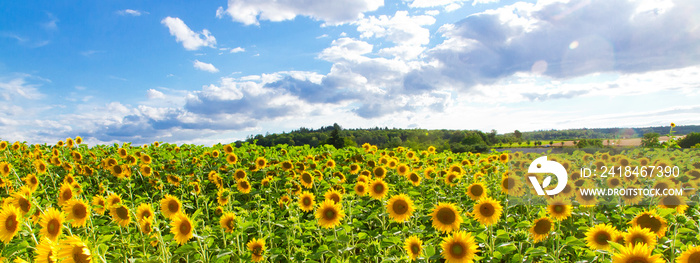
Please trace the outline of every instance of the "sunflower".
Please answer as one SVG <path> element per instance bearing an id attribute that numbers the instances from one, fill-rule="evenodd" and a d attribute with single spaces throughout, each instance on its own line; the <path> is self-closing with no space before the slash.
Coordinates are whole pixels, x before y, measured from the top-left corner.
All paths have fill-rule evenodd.
<path id="1" fill-rule="evenodd" d="M 43 174 L 47 172 L 48 168 L 45 162 L 41 161 L 42 160 L 37 160 L 34 164 L 38 174 Z"/>
<path id="2" fill-rule="evenodd" d="M 452 235 L 444 238 L 440 246 L 441 246 L 443 250 L 441 254 L 444 259 L 448 262 L 472 263 L 477 252 L 479 252 L 478 245 L 475 241 L 474 237 L 470 233 L 462 231 L 457 231 L 452 233 Z"/>
<path id="3" fill-rule="evenodd" d="M 305 191 L 299 196 L 299 200 L 298 202 L 299 206 L 303 211 L 308 212 L 312 211 L 315 204 L 315 196 L 311 193 Z"/>
<path id="4" fill-rule="evenodd" d="M 153 219 L 155 214 L 151 205 L 152 204 L 146 203 L 142 203 L 137 207 L 136 216 L 137 221 L 142 221 L 148 219 Z"/>
<path id="5" fill-rule="evenodd" d="M 229 164 L 235 164 L 238 160 L 238 156 L 233 153 L 228 153 L 226 156 L 226 162 Z"/>
<path id="6" fill-rule="evenodd" d="M 560 221 L 565 219 L 571 216 L 572 210 L 571 202 L 568 200 L 560 197 L 556 197 L 558 198 L 550 199 L 547 209 L 553 220 Z"/>
<path id="7" fill-rule="evenodd" d="M 34 258 L 35 262 L 40 263 L 54 263 L 58 262 L 57 258 L 57 249 L 55 244 L 51 240 L 47 238 L 43 238 L 36 248 L 36 254 Z"/>
<path id="8" fill-rule="evenodd" d="M 409 177 L 408 178 L 414 186 L 419 186 L 421 182 L 421 177 L 415 172 L 410 172 L 407 177 Z"/>
<path id="9" fill-rule="evenodd" d="M 106 200 L 106 204 L 105 209 L 108 209 L 117 204 L 120 204 L 122 200 L 120 196 L 114 193 L 113 193 L 109 195 Z"/>
<path id="10" fill-rule="evenodd" d="M 60 188 L 58 194 L 58 205 L 62 205 L 67 201 L 73 198 L 74 195 L 72 187 L 67 183 L 63 183 Z"/>
<path id="11" fill-rule="evenodd" d="M 1 162 L 0 165 L 0 176 L 1 174 L 4 178 L 5 177 L 9 176 L 10 172 L 11 172 L 12 168 L 10 164 L 6 162 Z"/>
<path id="12" fill-rule="evenodd" d="M 331 200 L 336 204 L 341 202 L 342 197 L 342 193 L 334 189 L 329 189 L 324 195 L 325 199 L 327 200 Z"/>
<path id="13" fill-rule="evenodd" d="M 426 179 L 432 179 L 432 176 L 436 173 L 435 168 L 436 167 L 428 167 L 423 170 L 423 174 Z"/>
<path id="14" fill-rule="evenodd" d="M 408 165 L 401 163 L 396 168 L 397 173 L 401 176 L 406 176 L 410 171 L 410 169 Z"/>
<path id="15" fill-rule="evenodd" d="M 290 202 L 291 200 L 289 196 L 285 195 L 279 198 L 278 204 L 280 208 L 281 209 L 285 208 Z"/>
<path id="16" fill-rule="evenodd" d="M 339 203 L 335 203 L 331 200 L 326 200 L 322 203 L 321 203 L 314 216 L 318 219 L 318 225 L 324 228 L 333 228 L 340 225 L 340 221 L 344 218 L 345 214 L 342 207 Z"/>
<path id="17" fill-rule="evenodd" d="M 677 259 L 676 263 L 693 263 L 700 262 L 700 246 L 696 246 L 692 247 L 689 247 L 687 250 L 680 254 L 680 255 Z"/>
<path id="18" fill-rule="evenodd" d="M 246 171 L 242 169 L 237 169 L 234 173 L 234 177 L 237 181 L 238 180 L 246 179 L 247 175 Z"/>
<path id="19" fill-rule="evenodd" d="M 649 229 L 651 232 L 656 234 L 660 238 L 664 236 L 667 229 L 667 223 L 665 219 L 657 214 L 655 210 L 649 210 L 651 211 L 646 211 L 636 216 L 630 223 L 633 226 L 639 226 L 643 228 Z"/>
<path id="20" fill-rule="evenodd" d="M 451 186 L 455 186 L 457 183 L 460 178 L 461 180 L 462 174 L 457 172 L 452 171 L 454 172 L 450 172 L 445 176 L 444 181 L 446 185 Z"/>
<path id="21" fill-rule="evenodd" d="M 169 194 L 164 197 L 166 198 L 161 199 L 160 205 L 162 214 L 163 214 L 166 218 L 171 219 L 182 210 L 182 205 L 178 198 Z"/>
<path id="22" fill-rule="evenodd" d="M 658 207 L 674 209 L 680 214 L 683 214 L 688 207 L 686 204 L 686 198 L 683 196 L 670 195 L 666 195 L 661 198 L 658 203 Z"/>
<path id="23" fill-rule="evenodd" d="M 31 199 L 31 193 L 22 193 L 22 191 L 20 191 L 12 194 L 12 201 L 13 205 L 19 209 L 23 216 L 30 212 L 32 205 L 29 199 Z M 30 189 L 23 185 L 22 189 L 26 189 L 26 191 L 31 191 Z"/>
<path id="24" fill-rule="evenodd" d="M 380 179 L 383 179 L 386 175 L 387 171 L 385 170 L 387 169 L 382 166 L 378 166 L 373 169 L 373 172 L 374 176 Z"/>
<path id="25" fill-rule="evenodd" d="M 257 157 L 255 161 L 255 166 L 257 170 L 259 170 L 267 166 L 267 161 L 264 156 L 263 158 L 261 155 L 261 157 Z"/>
<path id="26" fill-rule="evenodd" d="M 586 241 L 588 247 L 594 250 L 606 250 L 610 248 L 609 242 L 614 240 L 616 231 L 615 227 L 605 224 L 599 224 L 590 228 L 586 233 Z"/>
<path id="27" fill-rule="evenodd" d="M 415 260 L 421 255 L 422 251 L 422 242 L 417 236 L 413 235 L 406 239 L 404 243 L 404 248 L 406 252 L 411 260 Z"/>
<path id="28" fill-rule="evenodd" d="M 99 195 L 94 195 L 91 204 L 93 205 L 94 209 L 94 211 L 100 215 L 103 215 L 106 209 L 106 202 L 105 198 Z"/>
<path id="29" fill-rule="evenodd" d="M 474 207 L 472 214 L 475 219 L 485 226 L 489 226 L 493 224 L 497 223 L 501 215 L 502 209 L 501 204 L 497 201 L 489 197 L 485 197 L 480 199 Z"/>
<path id="30" fill-rule="evenodd" d="M 237 189 L 241 192 L 246 194 L 250 193 L 252 188 L 251 187 L 250 182 L 244 179 L 245 180 L 239 180 L 237 183 Z"/>
<path id="31" fill-rule="evenodd" d="M 148 165 L 141 165 L 139 169 L 139 170 L 143 176 L 148 177 L 150 177 L 153 173 L 153 169 Z"/>
<path id="32" fill-rule="evenodd" d="M 12 205 L 5 205 L 0 212 L 0 240 L 7 245 L 14 237 L 18 233 L 21 228 L 22 220 L 22 215 L 20 209 Z"/>
<path id="33" fill-rule="evenodd" d="M 631 186 L 626 188 L 621 198 L 626 205 L 634 205 L 638 204 L 642 201 L 643 197 L 640 191 L 632 190 L 636 188 Z"/>
<path id="34" fill-rule="evenodd" d="M 656 235 L 649 230 L 649 229 L 638 226 L 634 226 L 626 230 L 628 231 L 624 235 L 625 244 L 632 246 L 641 243 L 653 248 L 657 242 Z"/>
<path id="35" fill-rule="evenodd" d="M 116 223 L 123 227 L 127 227 L 128 225 L 131 221 L 131 216 L 128 207 L 125 206 L 121 204 L 113 206 L 110 209 L 110 214 L 115 223 Z"/>
<path id="36" fill-rule="evenodd" d="M 547 217 L 543 217 L 538 219 L 534 221 L 532 226 L 529 230 L 533 239 L 535 243 L 539 242 L 547 238 L 553 228 L 553 221 Z"/>
<path id="37" fill-rule="evenodd" d="M 40 231 L 41 236 L 45 237 L 53 241 L 57 241 L 60 234 L 62 233 L 63 225 L 62 225 L 65 219 L 64 215 L 57 209 L 52 207 L 47 209 L 41 217 L 40 225 L 42 228 Z"/>
<path id="38" fill-rule="evenodd" d="M 619 253 L 613 254 L 612 261 L 614 263 L 663 263 L 664 261 L 661 255 L 651 255 L 653 248 L 642 244 L 638 244 L 636 245 L 623 247 Z"/>
<path id="39" fill-rule="evenodd" d="M 380 178 L 373 180 L 372 181 L 369 185 L 369 195 L 373 198 L 378 200 L 383 199 L 386 195 L 388 191 L 388 187 L 387 183 Z"/>
<path id="40" fill-rule="evenodd" d="M 404 194 L 399 194 L 390 198 L 386 206 L 388 212 L 391 219 L 399 223 L 407 221 L 410 217 L 414 211 L 414 204 L 410 197 Z"/>
<path id="41" fill-rule="evenodd" d="M 219 223 L 223 230 L 227 233 L 231 233 L 234 231 L 236 222 L 236 217 L 234 213 L 232 212 L 227 212 L 222 216 L 221 217 Z"/>
<path id="42" fill-rule="evenodd" d="M 84 226 L 89 218 L 90 214 L 90 208 L 87 203 L 82 200 L 76 199 L 71 199 L 63 205 L 63 211 L 66 215 L 66 219 L 71 222 L 72 227 L 80 227 Z"/>
<path id="43" fill-rule="evenodd" d="M 355 193 L 359 196 L 363 196 L 367 194 L 367 184 L 362 182 L 359 182 L 355 184 L 354 189 Z"/>
<path id="44" fill-rule="evenodd" d="M 475 183 L 473 183 L 467 187 L 467 194 L 472 200 L 476 201 L 480 199 L 485 196 L 486 196 L 487 192 L 487 189 L 483 183 L 479 182 Z"/>
<path id="45" fill-rule="evenodd" d="M 153 228 L 152 223 L 153 225 L 153 217 L 147 217 L 140 221 L 139 222 L 139 228 L 142 233 L 146 235 L 150 234 L 152 232 Z"/>
<path id="46" fill-rule="evenodd" d="M 440 202 L 434 209 L 431 215 L 432 217 L 432 224 L 434 228 L 440 231 L 445 232 L 450 232 L 459 229 L 459 226 L 462 222 L 462 218 L 460 215 L 459 211 L 455 205 L 451 203 L 444 203 Z"/>
<path id="47" fill-rule="evenodd" d="M 87 245 L 81 240 L 78 237 L 70 236 L 59 245 L 57 250 L 58 252 L 56 257 L 62 259 L 61 263 L 87 263 L 92 262 L 92 258 L 91 253 Z"/>
<path id="48" fill-rule="evenodd" d="M 522 184 L 519 179 L 513 176 L 512 177 L 510 172 L 507 172 L 502 176 L 500 186 L 501 184 L 501 189 L 502 193 L 509 195 L 515 196 L 519 196 L 523 195 L 524 191 L 522 189 Z"/>
<path id="49" fill-rule="evenodd" d="M 188 216 L 182 213 L 178 213 L 173 216 L 170 224 L 171 228 L 171 233 L 174 234 L 174 239 L 181 245 L 185 243 L 194 236 L 194 226 Z"/>
<path id="50" fill-rule="evenodd" d="M 230 199 L 229 196 L 230 194 L 228 190 L 221 188 L 217 193 L 217 201 L 219 205 L 224 206 L 228 204 Z"/>
<path id="51" fill-rule="evenodd" d="M 300 174 L 299 179 L 302 185 L 303 186 L 308 189 L 313 187 L 314 179 L 314 178 L 309 172 L 305 171 Z"/>
<path id="52" fill-rule="evenodd" d="M 35 174 L 28 174 L 24 179 L 24 181 L 26 184 L 31 190 L 33 192 L 36 190 L 39 184 L 39 181 Z"/>
<path id="53" fill-rule="evenodd" d="M 248 250 L 251 251 L 251 257 L 253 262 L 259 262 L 263 260 L 264 258 L 263 254 L 264 254 L 266 246 L 265 245 L 265 240 L 263 239 L 258 239 L 254 238 L 248 242 L 246 246 L 247 246 Z"/>

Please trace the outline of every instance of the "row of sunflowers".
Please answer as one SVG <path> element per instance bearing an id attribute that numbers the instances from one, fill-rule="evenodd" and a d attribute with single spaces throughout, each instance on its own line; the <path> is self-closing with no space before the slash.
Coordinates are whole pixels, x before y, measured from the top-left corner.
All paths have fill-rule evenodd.
<path id="1" fill-rule="evenodd" d="M 535 202 L 527 198 L 535 193 L 526 179 L 528 164 L 540 155 L 516 152 L 483 154 L 436 152 L 434 146 L 422 151 L 405 148 L 382 149 L 366 144 L 360 148 L 304 147 L 218 144 L 213 146 L 161 144 L 157 142 L 141 146 L 123 144 L 86 146 L 78 136 L 50 145 L 32 145 L 0 141 L 0 194 L 2 201 L 0 212 L 0 255 L 5 261 L 62 262 L 408 262 L 613 262 L 700 262 L 700 210 L 695 206 L 699 197 L 695 191 L 700 183 L 700 152 L 634 149 L 619 154 L 575 152 L 571 154 L 549 154 L 550 159 L 560 163 L 570 172 L 566 188 L 560 195 Z M 677 167 L 681 173 L 670 176 L 589 178 L 581 175 L 579 168 L 601 168 L 610 166 Z M 659 189 L 683 188 L 683 196 L 655 197 L 628 195 L 605 199 L 580 194 L 583 187 L 649 187 Z"/>

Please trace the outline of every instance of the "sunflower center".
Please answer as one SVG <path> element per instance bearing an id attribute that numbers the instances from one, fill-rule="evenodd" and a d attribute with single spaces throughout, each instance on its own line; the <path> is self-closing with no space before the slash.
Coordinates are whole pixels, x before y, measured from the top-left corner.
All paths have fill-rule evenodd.
<path id="1" fill-rule="evenodd" d="M 226 221 L 225 225 L 230 229 L 233 229 L 234 225 L 233 224 L 233 220 L 234 219 L 230 218 Z"/>
<path id="2" fill-rule="evenodd" d="M 59 230 L 60 228 L 60 224 L 58 220 L 57 219 L 53 219 L 49 221 L 47 225 L 47 231 L 50 235 L 54 236 L 58 235 Z"/>
<path id="3" fill-rule="evenodd" d="M 249 185 L 247 181 L 243 181 L 242 180 L 241 185 L 243 189 L 248 189 L 249 187 Z"/>
<path id="4" fill-rule="evenodd" d="M 503 181 L 503 187 L 506 189 L 510 189 L 514 187 L 515 185 L 515 179 L 511 178 L 508 178 Z"/>
<path id="5" fill-rule="evenodd" d="M 340 196 L 336 194 L 334 194 L 330 196 L 330 199 L 334 201 L 334 203 L 339 203 L 340 201 Z"/>
<path id="6" fill-rule="evenodd" d="M 662 204 L 670 208 L 674 208 L 680 205 L 681 204 L 681 200 L 676 196 L 667 196 L 662 199 Z"/>
<path id="7" fill-rule="evenodd" d="M 481 205 L 479 210 L 482 216 L 486 217 L 490 217 L 495 213 L 495 209 L 492 204 L 488 203 L 485 203 Z"/>
<path id="8" fill-rule="evenodd" d="M 450 251 L 453 257 L 458 258 L 460 258 L 464 256 L 463 253 L 464 255 L 465 250 L 462 245 L 463 244 L 455 243 L 451 246 Z"/>
<path id="9" fill-rule="evenodd" d="M 302 175 L 302 179 L 305 183 L 310 184 L 312 182 L 312 178 L 310 174 L 309 173 L 305 173 L 303 174 Z"/>
<path id="10" fill-rule="evenodd" d="M 179 206 L 175 200 L 170 200 L 168 203 L 168 209 L 171 213 L 175 213 L 179 211 Z"/>
<path id="11" fill-rule="evenodd" d="M 417 182 L 419 179 L 418 175 L 414 173 L 413 172 L 410 176 L 410 180 L 414 182 Z"/>
<path id="12" fill-rule="evenodd" d="M 456 215 L 454 211 L 453 211 L 449 208 L 440 208 L 442 209 L 438 210 L 437 217 L 439 221 L 443 224 L 447 224 L 448 225 L 454 223 L 456 219 Z"/>
<path id="13" fill-rule="evenodd" d="M 475 185 L 470 188 L 472 194 L 477 197 L 482 195 L 484 190 L 482 186 L 478 185 Z"/>
<path id="14" fill-rule="evenodd" d="M 192 227 L 189 221 L 185 220 L 183 220 L 179 227 L 179 231 L 184 235 L 188 235 L 192 229 Z"/>
<path id="15" fill-rule="evenodd" d="M 695 252 L 691 254 L 688 258 L 688 262 L 700 262 L 700 252 Z"/>
<path id="16" fill-rule="evenodd" d="M 18 201 L 20 208 L 23 212 L 24 214 L 28 213 L 31 207 L 31 204 L 27 199 L 22 197 Z"/>
<path id="17" fill-rule="evenodd" d="M 607 245 L 609 240 L 611 239 L 611 235 L 606 232 L 600 232 L 595 235 L 595 239 L 597 243 L 603 245 Z"/>
<path id="18" fill-rule="evenodd" d="M 11 214 L 13 215 L 8 216 L 5 222 L 5 227 L 7 231 L 11 233 L 15 231 L 17 228 L 18 223 L 17 221 L 17 217 L 15 214 Z"/>
<path id="19" fill-rule="evenodd" d="M 149 211 L 147 210 L 142 213 L 142 218 L 147 218 L 152 217 L 152 213 Z"/>
<path id="20" fill-rule="evenodd" d="M 327 209 L 324 211 L 324 215 L 327 220 L 331 220 L 335 219 L 336 213 L 333 209 Z"/>
<path id="21" fill-rule="evenodd" d="M 305 197 L 302 201 L 304 205 L 308 206 L 309 204 L 310 206 L 311 201 L 310 199 Z"/>
<path id="22" fill-rule="evenodd" d="M 554 204 L 553 209 L 556 213 L 562 213 L 564 212 L 564 208 L 563 205 L 555 205 Z"/>
<path id="23" fill-rule="evenodd" d="M 255 256 L 261 256 L 262 248 L 262 247 L 258 246 L 260 245 L 257 245 L 257 244 L 253 247 L 252 252 Z"/>
<path id="24" fill-rule="evenodd" d="M 363 185 L 359 185 L 356 189 L 357 192 L 360 193 L 364 193 L 365 189 Z"/>
<path id="25" fill-rule="evenodd" d="M 62 198 L 65 200 L 68 200 L 72 198 L 72 191 L 69 189 L 65 189 L 67 190 L 64 190 L 62 194 Z"/>
<path id="26" fill-rule="evenodd" d="M 632 243 L 635 244 L 642 243 L 646 244 L 646 242 L 644 238 L 639 236 L 632 238 Z"/>
<path id="27" fill-rule="evenodd" d="M 379 194 L 383 193 L 384 191 L 384 186 L 381 184 L 376 184 L 374 187 L 374 191 Z"/>
<path id="28" fill-rule="evenodd" d="M 87 214 L 86 207 L 82 204 L 77 204 L 73 206 L 72 211 L 73 215 L 77 218 L 80 219 L 85 218 Z"/>
<path id="29" fill-rule="evenodd" d="M 31 184 L 35 185 L 33 184 L 38 184 L 37 178 L 36 177 L 32 177 L 30 180 Z"/>
<path id="30" fill-rule="evenodd" d="M 551 228 L 551 222 L 548 220 L 540 220 L 535 224 L 534 231 L 537 234 L 541 235 L 549 233 Z"/>
<path id="31" fill-rule="evenodd" d="M 74 246 L 72 250 L 72 257 L 74 262 L 79 263 L 86 263 L 90 262 L 90 254 L 85 251 L 83 246 Z"/>
<path id="32" fill-rule="evenodd" d="M 128 219 L 128 211 L 126 207 L 122 206 L 121 206 L 117 208 L 116 209 L 116 213 L 119 218 L 124 220 Z"/>
<path id="33" fill-rule="evenodd" d="M 644 214 L 638 218 L 637 222 L 641 227 L 649 229 L 653 232 L 655 232 L 655 233 L 659 231 L 661 227 L 661 223 L 659 219 L 647 214 Z"/>
<path id="34" fill-rule="evenodd" d="M 420 246 L 417 244 L 411 244 L 410 248 L 412 253 L 412 254 L 416 254 L 420 253 Z"/>
<path id="35" fill-rule="evenodd" d="M 408 210 L 408 203 L 404 200 L 397 200 L 393 203 L 392 208 L 395 213 L 400 215 L 405 214 Z"/>

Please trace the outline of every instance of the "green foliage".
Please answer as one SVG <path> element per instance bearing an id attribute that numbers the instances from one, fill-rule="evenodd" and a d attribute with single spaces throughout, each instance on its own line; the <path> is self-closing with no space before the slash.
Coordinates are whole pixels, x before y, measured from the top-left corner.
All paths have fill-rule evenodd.
<path id="1" fill-rule="evenodd" d="M 700 133 L 696 132 L 694 132 L 687 135 L 682 139 L 678 141 L 678 145 L 682 148 L 690 148 L 700 143 Z"/>
<path id="2" fill-rule="evenodd" d="M 648 133 L 644 134 L 641 144 L 642 147 L 652 148 L 656 148 L 661 146 L 661 145 L 659 141 L 659 136 L 661 136 L 657 133 L 653 132 L 652 133 Z"/>

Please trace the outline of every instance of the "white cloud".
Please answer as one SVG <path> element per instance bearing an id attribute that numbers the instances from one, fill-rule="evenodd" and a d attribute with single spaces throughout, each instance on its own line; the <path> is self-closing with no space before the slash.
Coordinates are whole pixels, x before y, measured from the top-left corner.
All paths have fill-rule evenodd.
<path id="1" fill-rule="evenodd" d="M 202 62 L 198 60 L 195 60 L 194 63 L 193 62 L 195 68 L 200 70 L 209 72 L 214 73 L 219 72 L 219 70 L 213 65 L 209 63 Z"/>
<path id="2" fill-rule="evenodd" d="M 436 16 L 440 14 L 440 11 L 438 10 L 429 10 L 424 12 L 426 13 L 424 14 L 432 16 Z"/>
<path id="3" fill-rule="evenodd" d="M 225 15 L 229 16 L 235 21 L 240 22 L 246 25 L 258 25 L 260 20 L 266 20 L 276 22 L 294 19 L 297 16 L 307 16 L 317 20 L 323 21 L 329 24 L 338 24 L 350 22 L 362 16 L 363 12 L 374 11 L 384 4 L 384 0 L 339 0 L 335 1 L 315 0 L 229 0 L 227 8 L 219 7 L 216 13 L 217 18 L 221 18 Z"/>
<path id="4" fill-rule="evenodd" d="M 476 6 L 478 4 L 483 4 L 496 3 L 500 1 L 498 0 L 473 0 L 472 5 L 472 6 Z"/>
<path id="5" fill-rule="evenodd" d="M 417 58 L 422 53 L 425 48 L 421 46 L 428 44 L 430 40 L 430 31 L 422 26 L 433 25 L 436 21 L 434 17 L 427 15 L 409 16 L 407 11 L 398 11 L 392 16 L 383 15 L 378 17 L 372 16 L 353 22 L 357 25 L 357 29 L 361 34 L 361 38 L 369 38 L 373 37 L 380 38 L 384 38 L 396 44 L 396 46 L 385 48 L 379 51 L 379 55 L 384 55 L 401 58 L 405 60 Z"/>
<path id="6" fill-rule="evenodd" d="M 207 29 L 203 29 L 201 33 L 193 32 L 180 18 L 166 17 L 160 22 L 164 25 L 168 27 L 171 35 L 176 37 L 176 41 L 182 43 L 185 49 L 190 50 L 196 50 L 202 47 L 215 47 L 216 43 L 216 40 Z"/>
<path id="7" fill-rule="evenodd" d="M 43 98 L 45 95 L 39 91 L 36 84 L 31 84 L 27 83 L 27 79 L 33 76 L 25 74 L 20 74 L 19 76 L 13 77 L 9 79 L 0 78 L 0 83 L 1 97 L 7 101 L 14 100 L 18 98 L 22 98 L 26 99 L 35 100 Z"/>
<path id="8" fill-rule="evenodd" d="M 373 45 L 363 41 L 357 40 L 350 38 L 345 37 L 333 41 L 330 47 L 326 48 L 319 54 L 319 58 L 329 61 L 352 60 L 360 59 L 363 55 L 372 52 Z"/>
<path id="9" fill-rule="evenodd" d="M 230 53 L 234 53 L 245 52 L 245 48 L 239 47 L 237 47 L 232 49 L 231 48 Z"/>
<path id="10" fill-rule="evenodd" d="M 147 98 L 150 99 L 161 99 L 165 98 L 165 94 L 164 93 L 154 89 L 150 89 L 148 90 L 147 91 Z"/>
<path id="11" fill-rule="evenodd" d="M 148 14 L 148 12 L 136 10 L 130 9 L 124 9 L 126 10 L 121 10 L 117 11 L 117 14 L 124 16 L 128 15 L 131 16 L 140 16 L 144 14 Z"/>

